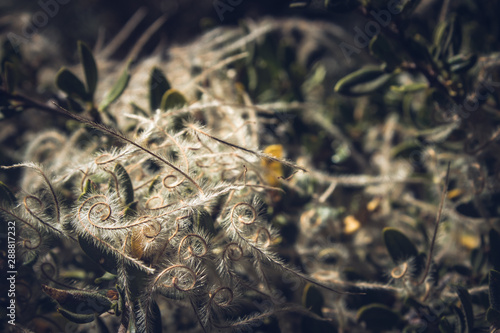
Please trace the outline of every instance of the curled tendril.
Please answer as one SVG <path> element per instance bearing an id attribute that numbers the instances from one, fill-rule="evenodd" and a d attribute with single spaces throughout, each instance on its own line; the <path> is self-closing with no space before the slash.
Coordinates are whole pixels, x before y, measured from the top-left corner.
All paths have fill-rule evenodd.
<path id="1" fill-rule="evenodd" d="M 23 203 L 25 208 L 29 214 L 38 219 L 37 217 L 28 206 L 28 200 L 33 200 L 37 202 L 37 203 L 40 207 L 40 211 L 42 211 L 44 206 L 42 200 L 41 200 L 37 197 L 31 195 L 27 195 L 23 200 Z"/>
<path id="2" fill-rule="evenodd" d="M 91 214 L 93 213 L 100 214 L 99 218 L 102 222 L 106 221 L 111 218 L 112 214 L 112 210 L 110 205 L 104 200 L 92 204 L 87 213 L 87 219 L 91 225 L 97 228 L 101 229 L 110 230 L 127 229 L 132 228 L 139 225 L 143 225 L 159 217 L 143 216 L 139 217 L 134 223 L 122 226 L 108 226 L 98 225 L 93 222 Z M 78 210 L 78 218 L 83 227 L 84 225 L 81 216 L 81 214 L 84 208 L 89 202 L 89 201 L 101 198 L 107 199 L 105 195 L 95 195 L 85 200 L 80 206 Z"/>
<path id="3" fill-rule="evenodd" d="M 208 245 L 204 239 L 200 235 L 194 234 L 188 234 L 182 239 L 179 245 L 178 250 L 178 255 L 180 261 L 189 259 L 191 257 L 202 258 L 208 251 Z M 183 252 L 183 248 L 186 242 L 188 255 L 183 258 L 181 257 Z M 201 247 L 192 244 L 197 242 Z M 189 242 L 190 239 L 195 239 L 193 240 Z"/>
<path id="4" fill-rule="evenodd" d="M 172 203 L 170 204 L 164 205 L 164 199 L 160 196 L 156 195 L 158 196 L 153 196 L 148 199 L 145 204 L 145 208 L 151 210 L 157 210 L 167 208 L 172 205 Z M 160 202 L 159 206 L 154 206 L 152 207 L 151 208 L 150 203 L 158 199 L 160 200 Z"/>
<path id="5" fill-rule="evenodd" d="M 84 170 L 86 171 L 80 170 L 78 171 L 82 172 L 83 176 L 80 183 L 80 189 L 82 193 L 84 190 L 85 182 L 88 176 L 88 169 Z"/>
<path id="6" fill-rule="evenodd" d="M 221 287 L 217 289 L 212 293 L 211 292 L 209 304 L 214 304 L 219 307 L 222 308 L 228 307 L 232 302 L 234 298 L 234 294 L 232 290 L 228 287 Z"/>
<path id="7" fill-rule="evenodd" d="M 197 281 L 197 277 L 195 272 L 190 268 L 186 266 L 182 265 L 174 265 L 169 267 L 164 270 L 158 275 L 154 281 L 155 286 L 158 282 L 164 275 L 169 274 L 171 277 L 170 283 L 163 283 L 162 286 L 168 288 L 174 288 L 180 291 L 186 292 L 192 290 L 195 286 Z M 184 275 L 180 277 L 175 275 L 176 272 L 180 272 L 179 275 Z M 187 273 L 190 277 L 191 282 L 185 275 Z"/>
<path id="8" fill-rule="evenodd" d="M 236 261 L 240 260 L 243 256 L 243 250 L 241 246 L 236 243 L 231 243 L 227 244 L 223 252 L 223 257 L 228 259 L 232 261 Z"/>
<path id="9" fill-rule="evenodd" d="M 260 236 L 263 235 L 264 235 L 265 243 L 264 241 L 264 246 L 267 247 L 271 244 L 271 240 L 272 238 L 270 233 L 269 230 L 263 227 L 260 227 L 257 231 L 254 239 L 255 243 L 258 243 L 259 239 L 263 238 Z"/>
<path id="10" fill-rule="evenodd" d="M 111 217 L 112 211 L 111 207 L 108 203 L 104 202 L 97 202 L 90 207 L 87 214 L 87 217 L 90 223 L 94 225 L 92 221 L 91 213 L 92 214 L 95 208 L 97 215 L 101 214 L 100 219 L 101 221 L 105 221 L 109 219 Z"/>
<path id="11" fill-rule="evenodd" d="M 233 206 L 230 213 L 231 223 L 236 227 L 234 218 L 236 213 L 237 214 L 238 222 L 243 223 L 241 224 L 249 225 L 255 222 L 257 218 L 257 213 L 254 207 L 247 203 L 241 202 Z M 241 211 L 241 213 L 237 212 Z"/>
<path id="12" fill-rule="evenodd" d="M 91 213 L 96 209 L 102 206 L 96 213 L 98 214 L 103 212 L 104 209 L 107 209 L 108 212 L 104 214 L 101 214 L 100 218 L 101 222 L 106 220 L 110 217 L 112 213 L 112 209 L 108 203 L 103 201 L 107 199 L 106 196 L 102 195 L 97 195 L 90 197 L 83 202 L 80 206 L 78 210 L 78 217 L 81 222 L 82 220 L 81 215 L 82 211 L 86 204 L 93 200 L 98 199 L 103 199 L 103 200 L 93 204 L 92 205 L 89 209 L 87 213 L 87 218 L 90 224 L 97 227 L 99 227 L 92 222 L 92 220 Z"/>
<path id="13" fill-rule="evenodd" d="M 160 233 L 162 228 L 160 223 L 158 221 L 154 221 L 152 222 L 142 226 L 142 232 L 145 237 L 151 239 L 148 241 L 153 241 L 156 237 Z"/>
<path id="14" fill-rule="evenodd" d="M 403 264 L 396 267 L 391 271 L 391 276 L 396 279 L 399 279 L 403 277 L 407 273 L 408 269 L 408 264 L 409 263 L 405 262 Z"/>
<path id="15" fill-rule="evenodd" d="M 185 178 L 186 177 L 184 177 L 177 181 L 178 177 L 172 174 L 165 176 L 162 181 L 162 185 L 166 188 L 169 189 L 173 189 L 175 188 L 184 182 Z M 165 181 L 167 181 L 167 179 L 173 179 L 173 183 L 169 184 Z"/>
<path id="16" fill-rule="evenodd" d="M 27 249 L 32 250 L 36 249 L 37 248 L 41 245 L 42 240 L 41 233 L 30 225 L 28 224 L 37 234 L 37 242 L 33 245 L 30 239 L 24 239 L 22 242 L 22 246 Z"/>
<path id="17" fill-rule="evenodd" d="M 154 272 L 154 270 L 146 266 L 142 263 L 135 260 L 135 258 L 131 257 L 126 253 L 107 242 L 91 231 L 83 220 L 81 215 L 84 207 L 89 201 L 94 200 L 100 198 L 107 198 L 103 195 L 96 195 L 87 199 L 79 206 L 77 215 L 78 217 L 78 221 L 84 229 L 88 236 L 90 236 L 102 245 L 113 251 L 114 251 L 128 260 L 133 262 L 140 267 L 150 273 Z M 100 214 L 108 206 L 109 212 L 101 215 L 101 220 L 107 220 L 111 214 L 111 208 L 107 202 L 102 201 L 92 204 L 88 212 L 87 216 L 89 223 L 96 228 L 111 230 L 114 229 L 121 229 L 132 228 L 137 225 L 142 224 L 147 222 L 143 221 L 131 225 L 114 227 L 99 226 L 93 223 L 91 219 L 91 214 L 92 210 L 97 209 L 100 205 L 105 207 L 96 213 Z"/>

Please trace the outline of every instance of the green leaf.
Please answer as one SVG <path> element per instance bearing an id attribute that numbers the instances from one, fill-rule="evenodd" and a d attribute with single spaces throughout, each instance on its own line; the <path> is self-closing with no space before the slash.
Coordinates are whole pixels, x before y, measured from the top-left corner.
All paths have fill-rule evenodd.
<path id="1" fill-rule="evenodd" d="M 62 316 L 71 321 L 78 324 L 83 324 L 92 322 L 95 318 L 95 314 L 77 314 L 66 310 L 62 308 L 57 308 L 58 312 L 61 313 Z"/>
<path id="2" fill-rule="evenodd" d="M 14 64 L 10 62 L 5 62 L 4 67 L 5 85 L 7 92 L 11 93 L 14 92 L 16 85 L 16 73 Z"/>
<path id="3" fill-rule="evenodd" d="M 92 100 L 97 86 L 98 78 L 98 72 L 95 60 L 89 47 L 82 41 L 78 41 L 78 52 L 83 66 L 87 88 L 87 92 L 90 100 Z"/>
<path id="4" fill-rule="evenodd" d="M 130 73 L 129 69 L 130 63 L 128 63 L 117 81 L 101 103 L 98 109 L 102 111 L 108 108 L 110 104 L 117 100 L 125 90 L 127 86 L 130 79 Z"/>
<path id="5" fill-rule="evenodd" d="M 471 297 L 469 293 L 465 288 L 461 286 L 457 286 L 456 289 L 457 294 L 460 300 L 465 317 L 466 331 L 466 332 L 471 333 L 472 333 L 474 325 L 474 317 L 472 305 Z"/>
<path id="6" fill-rule="evenodd" d="M 500 311 L 494 309 L 490 307 L 487 311 L 486 316 L 487 321 L 495 328 L 498 329 L 500 328 Z"/>
<path id="7" fill-rule="evenodd" d="M 462 73 L 467 71 L 471 68 L 477 63 L 477 59 L 478 59 L 476 54 L 462 55 L 464 54 L 459 54 L 457 55 L 452 57 L 448 59 L 447 60 L 447 65 L 449 66 L 451 71 L 455 73 Z"/>
<path id="8" fill-rule="evenodd" d="M 82 200 L 85 196 L 86 195 L 93 192 L 96 192 L 98 188 L 97 186 L 92 180 L 88 179 L 87 179 L 83 189 L 83 191 L 79 197 L 78 200 Z"/>
<path id="9" fill-rule="evenodd" d="M 500 272 L 495 270 L 490 270 L 489 279 L 489 291 L 490 307 L 498 311 L 500 311 Z"/>
<path id="10" fill-rule="evenodd" d="M 496 230 L 492 228 L 489 232 L 489 244 L 490 248 L 489 253 L 489 260 L 495 271 L 500 271 L 500 233 Z"/>
<path id="11" fill-rule="evenodd" d="M 70 71 L 64 67 L 56 74 L 56 84 L 59 89 L 66 93 L 69 97 L 73 98 L 77 98 L 85 101 L 89 101 L 87 92 L 84 85 L 81 80 Z"/>
<path id="12" fill-rule="evenodd" d="M 381 304 L 370 304 L 359 309 L 357 316 L 357 322 L 365 322 L 367 328 L 371 330 L 376 332 L 393 329 L 399 325 L 401 321 L 400 315 L 392 310 L 386 306 Z"/>
<path id="13" fill-rule="evenodd" d="M 121 164 L 117 163 L 113 171 L 118 180 L 118 185 L 120 192 L 120 196 L 122 200 L 122 203 L 126 206 L 130 205 L 134 200 L 134 191 L 132 182 L 125 168 Z"/>
<path id="14" fill-rule="evenodd" d="M 80 113 L 84 111 L 85 109 L 83 106 L 72 98 L 68 96 L 66 102 L 67 100 L 68 106 L 68 110 L 72 111 L 76 113 Z"/>
<path id="15" fill-rule="evenodd" d="M 106 272 L 100 277 L 95 279 L 94 282 L 96 284 L 100 284 L 104 282 L 107 282 L 115 280 L 117 277 L 117 275 L 109 273 L 110 272 Z"/>
<path id="16" fill-rule="evenodd" d="M 186 98 L 178 91 L 174 89 L 169 89 L 169 90 L 165 92 L 161 100 L 161 110 L 167 110 L 171 109 L 180 108 L 187 104 Z"/>
<path id="17" fill-rule="evenodd" d="M 137 215 L 138 201 L 133 201 L 135 202 L 132 202 L 128 205 L 126 207 L 124 211 L 124 215 L 128 217 L 132 216 L 136 216 Z"/>
<path id="18" fill-rule="evenodd" d="M 87 256 L 95 262 L 99 264 L 103 269 L 112 274 L 117 274 L 117 265 L 118 259 L 110 253 L 100 249 L 94 243 L 90 242 L 83 237 L 79 236 L 78 239 L 80 246 Z"/>
<path id="19" fill-rule="evenodd" d="M 309 310 L 314 313 L 323 317 L 322 308 L 324 304 L 324 300 L 323 296 L 319 290 L 311 284 L 309 282 L 305 287 L 302 296 L 302 305 Z"/>
<path id="20" fill-rule="evenodd" d="M 318 316 L 323 317 L 322 308 L 324 304 L 324 300 L 323 296 L 319 290 L 311 284 L 309 282 L 305 287 L 302 296 L 302 305 L 310 311 Z M 302 332 L 332 333 L 336 332 L 335 327 L 333 327 L 331 323 L 314 318 L 310 317 L 306 317 L 302 319 L 301 329 Z"/>
<path id="21" fill-rule="evenodd" d="M 393 91 L 404 93 L 412 93 L 416 92 L 421 91 L 428 88 L 429 87 L 428 83 L 412 83 L 402 86 L 392 86 L 389 88 Z"/>
<path id="22" fill-rule="evenodd" d="M 195 225 L 206 232 L 211 236 L 215 236 L 216 233 L 213 219 L 207 210 L 203 209 L 200 209 L 195 212 Z"/>
<path id="23" fill-rule="evenodd" d="M 456 54 L 459 50 L 461 45 L 462 39 L 460 25 L 458 21 L 455 16 L 452 16 L 447 19 L 438 24 L 438 25 L 434 31 L 433 48 L 433 56 L 435 60 L 439 60 L 444 58 L 451 51 L 452 54 Z"/>
<path id="24" fill-rule="evenodd" d="M 148 195 L 150 196 L 155 192 L 156 188 L 160 183 L 161 185 L 161 179 L 159 175 L 157 175 L 153 180 L 150 185 L 148 189 Z"/>
<path id="25" fill-rule="evenodd" d="M 7 206 L 11 206 L 15 205 L 16 201 L 16 197 L 14 195 L 10 190 L 7 185 L 0 181 L 0 203 L 5 205 Z"/>
<path id="26" fill-rule="evenodd" d="M 151 307 L 145 311 L 149 311 L 146 315 L 145 321 L 147 321 L 143 324 L 148 328 L 147 331 L 153 333 L 163 333 L 162 326 L 161 312 L 158 305 L 156 301 L 152 300 L 149 305 Z M 138 304 L 141 309 L 145 309 L 144 305 L 142 303 L 144 302 L 139 301 Z"/>
<path id="27" fill-rule="evenodd" d="M 382 87 L 392 76 L 392 74 L 386 72 L 379 67 L 367 66 L 350 74 L 338 81 L 334 88 L 334 91 L 347 96 L 360 96 L 371 93 Z"/>
<path id="28" fill-rule="evenodd" d="M 385 244 L 390 255 L 394 263 L 398 264 L 405 260 L 409 259 L 411 257 L 417 257 L 418 252 L 414 244 L 403 233 L 398 230 L 394 228 L 387 227 L 383 229 L 383 236 Z"/>
<path id="29" fill-rule="evenodd" d="M 171 87 L 169 82 L 163 73 L 158 67 L 154 67 L 151 74 L 149 84 L 149 90 L 150 110 L 154 111 L 160 107 L 162 100 L 162 98 L 166 91 L 170 89 Z"/>
<path id="30" fill-rule="evenodd" d="M 42 284 L 42 290 L 50 297 L 56 301 L 64 309 L 71 312 L 79 314 L 87 315 L 96 313 L 101 314 L 110 310 L 112 305 L 112 303 L 109 298 L 95 291 L 71 290 L 63 290 L 50 287 Z"/>

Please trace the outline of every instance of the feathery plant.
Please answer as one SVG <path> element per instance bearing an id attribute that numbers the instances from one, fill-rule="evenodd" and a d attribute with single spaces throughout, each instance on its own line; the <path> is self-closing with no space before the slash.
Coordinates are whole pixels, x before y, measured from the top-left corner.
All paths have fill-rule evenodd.
<path id="1" fill-rule="evenodd" d="M 290 174 L 307 170 L 282 158 L 272 148 L 262 152 L 258 146 L 254 111 L 230 106 L 237 101 L 215 99 L 204 87 L 199 101 L 191 104 L 180 91 L 173 88 L 161 69 L 153 66 L 149 79 L 149 109 L 133 105 L 134 114 L 113 114 L 110 107 L 126 90 L 131 77 L 128 65 L 96 108 L 95 97 L 99 81 L 96 60 L 87 46 L 79 41 L 78 49 L 85 79 L 83 83 L 70 69 L 62 68 L 56 76 L 56 85 L 66 96 L 62 101 L 68 109 L 55 105 L 44 105 L 14 92 L 13 87 L 8 87 L 9 100 L 25 108 L 36 108 L 73 119 L 74 132 L 68 135 L 52 131 L 41 134 L 27 147 L 26 162 L 2 168 L 24 168 L 23 193 L 14 195 L 1 183 L 3 200 L 0 207 L 2 219 L 19 221 L 17 240 L 20 271 L 41 273 L 40 283 L 44 292 L 57 303 L 57 310 L 62 316 L 75 323 L 90 323 L 102 314 L 115 314 L 121 330 L 156 332 L 163 330 L 157 298 L 162 296 L 172 304 L 184 304 L 192 308 L 192 317 L 206 331 L 216 329 L 243 329 L 283 310 L 308 313 L 307 309 L 283 301 L 276 293 L 274 280 L 282 275 L 317 285 L 334 293 L 338 291 L 309 277 L 285 264 L 272 250 L 279 240 L 277 232 L 266 219 L 266 204 L 283 191 L 279 183 L 290 180 L 283 178 L 285 168 Z M 96 265 L 90 269 L 91 274 L 77 277 L 75 272 L 65 271 L 66 277 L 88 281 L 95 286 L 85 290 L 61 282 L 59 255 L 68 250 L 74 256 L 87 255 Z M 274 305 L 263 310 L 256 307 L 264 299 Z M 235 98 L 244 98 L 244 92 L 237 92 Z M 322 319 L 311 311 L 308 316 Z M 12 72 L 7 64 L 6 77 Z"/>
<path id="2" fill-rule="evenodd" d="M 443 2 L 440 14 L 432 14 L 438 2 L 330 0 L 323 3 L 334 19 L 358 13 L 364 20 L 352 19 L 357 28 L 379 23 L 379 30 L 354 30 L 358 38 L 332 22 L 273 18 L 244 22 L 240 28 L 216 28 L 189 45 L 169 48 L 167 60 L 159 55 L 137 60 L 138 50 L 165 19 L 160 17 L 142 37 L 124 62 L 116 63 L 107 58 L 117 47 L 116 42 L 94 53 L 82 42 L 77 45 L 84 76 L 75 74 L 78 69 L 64 68 L 54 75 L 59 92 L 56 104 L 38 102 L 21 93 L 21 59 L 4 44 L 0 114 L 8 119 L 29 108 L 69 118 L 63 131 L 42 131 L 27 145 L 23 163 L 2 167 L 8 171 L 23 169 L 20 189 L 15 195 L 1 183 L 1 220 L 18 222 L 19 282 L 41 287 L 45 293 L 32 292 L 23 304 L 31 310 L 23 324 L 38 328 L 40 320 L 59 328 L 71 322 L 82 323 L 81 330 L 112 328 L 124 331 L 196 330 L 215 331 L 253 329 L 328 332 L 478 332 L 500 328 L 500 241 L 498 131 L 499 122 L 498 79 L 498 24 L 492 13 L 499 12 L 496 3 Z M 298 163 L 282 159 L 285 154 Z M 303 295 L 298 307 L 297 291 Z M 307 6 L 302 0 L 293 7 Z"/>

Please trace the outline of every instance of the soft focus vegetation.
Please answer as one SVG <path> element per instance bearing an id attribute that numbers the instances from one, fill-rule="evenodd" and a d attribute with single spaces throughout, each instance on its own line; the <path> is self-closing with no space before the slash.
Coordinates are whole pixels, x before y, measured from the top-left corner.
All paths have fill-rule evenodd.
<path id="1" fill-rule="evenodd" d="M 110 24 L 80 3 L 58 4 L 43 26 L 29 10 L 24 16 L 40 30 L 28 38 L 17 20 L 15 5 L 3 16 L 0 79 L 0 233 L 7 235 L 8 221 L 16 221 L 16 327 L 6 323 L 7 294 L 0 297 L 3 329 L 27 332 L 216 332 L 220 331 L 307 332 L 494 332 L 500 328 L 500 101 L 499 4 L 492 1 L 328 0 L 279 4 L 266 11 L 260 2 L 253 7 L 244 1 L 216 1 L 200 4 L 201 17 L 180 22 L 176 28 L 197 35 L 175 39 L 167 26 L 190 10 L 182 5 L 167 10 L 153 1 L 149 9 L 165 12 L 149 20 L 144 7 L 131 13 L 131 19 L 112 35 L 83 28 L 79 36 L 64 32 L 66 20 L 89 12 L 95 27 Z M 1 268 L 7 272 L 7 236 L 0 240 Z M 260 11 L 280 15 L 255 17 Z M 247 11 L 251 16 L 231 25 Z"/>

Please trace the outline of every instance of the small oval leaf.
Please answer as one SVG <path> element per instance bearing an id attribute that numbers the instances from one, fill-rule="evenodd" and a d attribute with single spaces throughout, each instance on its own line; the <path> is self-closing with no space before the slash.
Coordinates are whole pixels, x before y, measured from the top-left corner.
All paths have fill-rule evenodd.
<path id="1" fill-rule="evenodd" d="M 365 322 L 367 328 L 368 328 L 372 331 L 380 331 L 393 329 L 399 325 L 401 320 L 399 314 L 393 311 L 385 305 L 379 304 L 370 304 L 359 309 L 357 314 L 357 318 L 358 322 Z"/>
<path id="2" fill-rule="evenodd" d="M 323 296 L 319 290 L 311 284 L 309 282 L 304 289 L 302 297 L 302 305 L 314 313 L 320 316 L 323 316 L 322 312 L 322 308 L 324 304 L 324 300 Z"/>
<path id="3" fill-rule="evenodd" d="M 85 184 L 83 190 L 78 199 L 80 201 L 88 194 L 94 192 L 96 192 L 98 188 L 97 185 L 92 180 L 88 179 L 87 179 Z"/>
<path id="4" fill-rule="evenodd" d="M 496 309 L 494 310 L 500 311 L 500 272 L 495 270 L 490 270 L 489 279 L 489 294 L 490 304 L 491 308 Z"/>
<path id="5" fill-rule="evenodd" d="M 161 184 L 161 179 L 159 175 L 157 175 L 152 181 L 148 189 L 148 195 L 151 196 L 156 191 L 156 187 Z"/>
<path id="6" fill-rule="evenodd" d="M 334 88 L 334 91 L 347 96 L 360 96 L 371 93 L 382 87 L 392 76 L 391 74 L 387 73 L 379 67 L 367 66 L 350 74 L 338 81 Z"/>
<path id="7" fill-rule="evenodd" d="M 126 206 L 130 205 L 134 200 L 134 191 L 132 182 L 126 170 L 120 163 L 115 165 L 114 172 L 118 180 L 118 187 L 120 192 L 120 196 L 123 204 Z"/>
<path id="8" fill-rule="evenodd" d="M 112 303 L 107 297 L 97 292 L 93 292 L 80 290 L 63 290 L 50 287 L 42 284 L 42 290 L 50 297 L 56 301 L 64 309 L 74 313 L 87 315 L 96 313 L 101 314 L 111 309 Z"/>
<path id="9" fill-rule="evenodd" d="M 86 83 L 87 87 L 87 92 L 89 96 L 90 100 L 93 100 L 93 96 L 95 92 L 97 86 L 98 76 L 98 72 L 96 63 L 92 53 L 88 46 L 82 41 L 78 41 L 78 51 L 82 64 L 85 76 Z"/>
<path id="10" fill-rule="evenodd" d="M 447 60 L 448 65 L 450 66 L 450 70 L 455 73 L 462 73 L 467 71 L 473 67 L 476 63 L 478 59 L 476 54 L 471 54 L 467 55 L 459 54 L 459 55 L 452 57 Z"/>
<path id="11" fill-rule="evenodd" d="M 130 73 L 129 69 L 130 63 L 128 63 L 119 78 L 110 91 L 109 91 L 104 99 L 99 106 L 99 110 L 103 111 L 108 108 L 110 104 L 111 104 L 119 98 L 126 88 L 130 79 Z"/>
<path id="12" fill-rule="evenodd" d="M 417 257 L 418 253 L 416 248 L 409 238 L 405 236 L 402 232 L 394 228 L 387 227 L 383 229 L 383 236 L 385 244 L 390 255 L 394 262 L 394 263 L 398 264 L 402 261 L 406 260 L 412 257 Z"/>
<path id="13" fill-rule="evenodd" d="M 154 67 L 151 74 L 149 84 L 149 90 L 150 110 L 154 111 L 159 108 L 162 102 L 162 98 L 167 90 L 169 90 L 171 87 L 169 82 L 163 73 L 158 67 Z"/>
<path id="14" fill-rule="evenodd" d="M 161 110 L 167 110 L 171 109 L 180 108 L 187 104 L 186 98 L 185 98 L 183 94 L 178 91 L 174 89 L 169 89 L 169 90 L 165 92 L 161 100 Z"/>
<path id="15" fill-rule="evenodd" d="M 200 209 L 195 212 L 195 225 L 202 230 L 206 232 L 211 236 L 215 236 L 216 232 L 214 224 L 214 221 L 208 211 L 204 209 Z"/>
<path id="16" fill-rule="evenodd" d="M 57 308 L 58 312 L 61 313 L 62 316 L 71 321 L 78 324 L 83 324 L 92 322 L 95 318 L 95 314 L 77 314 L 66 310 L 62 308 Z"/>
<path id="17" fill-rule="evenodd" d="M 471 297 L 469 293 L 465 288 L 461 286 L 457 286 L 456 289 L 457 294 L 460 300 L 463 311 L 465 316 L 466 332 L 472 333 L 473 332 L 474 322 L 474 317 L 472 304 Z"/>
<path id="18" fill-rule="evenodd" d="M 390 87 L 392 91 L 394 91 L 404 93 L 412 93 L 424 90 L 428 88 L 429 87 L 428 83 L 412 83 L 402 86 L 392 86 Z"/>
<path id="19" fill-rule="evenodd" d="M 487 311 L 486 316 L 487 321 L 494 327 L 492 328 L 500 329 L 500 311 L 494 309 L 490 307 Z"/>
<path id="20" fill-rule="evenodd" d="M 84 101 L 88 101 L 88 95 L 86 91 L 85 87 L 81 80 L 70 71 L 64 67 L 57 73 L 56 80 L 56 84 L 59 89 L 66 93 L 69 97 L 73 98 L 77 98 Z"/>

